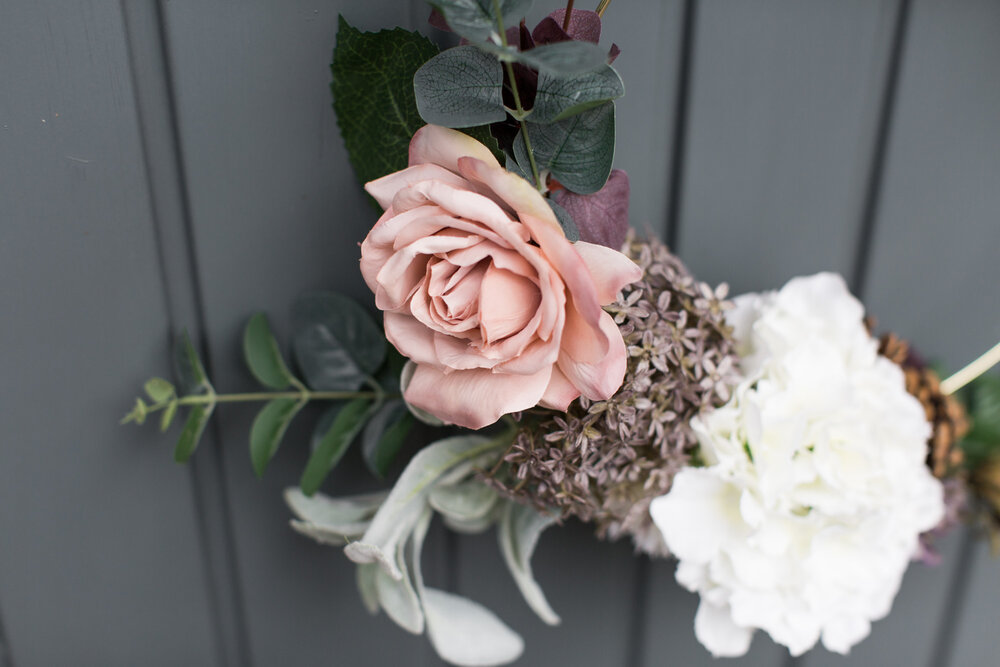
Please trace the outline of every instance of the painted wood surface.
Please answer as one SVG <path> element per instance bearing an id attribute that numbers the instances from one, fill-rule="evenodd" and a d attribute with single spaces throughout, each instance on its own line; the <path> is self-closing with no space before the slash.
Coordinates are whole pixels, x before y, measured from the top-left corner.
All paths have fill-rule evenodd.
<path id="1" fill-rule="evenodd" d="M 168 339 L 183 326 L 192 332 L 218 385 L 234 392 L 253 388 L 235 344 L 247 316 L 263 309 L 286 341 L 289 303 L 304 289 L 333 288 L 369 302 L 357 269 L 356 246 L 375 219 L 351 172 L 330 106 L 328 65 L 339 13 L 366 30 L 399 23 L 424 30 L 423 2 L 121 0 L 68 3 L 5 0 L 0 27 L 0 349 L 5 349 L 0 409 L 8 439 L 0 452 L 0 666 L 72 664 L 131 665 L 440 665 L 425 641 L 360 611 L 352 566 L 341 554 L 291 533 L 280 491 L 299 479 L 315 410 L 300 418 L 262 482 L 254 478 L 245 449 L 252 407 L 222 410 L 191 467 L 173 466 L 167 436 L 114 424 L 143 378 L 167 370 Z M 828 269 L 844 272 L 884 327 L 904 332 L 927 354 L 953 368 L 1000 338 L 1000 86 L 1000 13 L 992 0 L 614 0 L 601 41 L 619 43 L 627 96 L 619 104 L 618 165 L 632 174 L 632 224 L 665 235 L 699 277 L 744 291 L 777 287 L 793 275 Z M 534 618 L 506 577 L 492 534 L 469 539 L 434 530 L 424 558 L 430 580 L 489 605 L 528 640 L 522 665 L 717 665 L 692 636 L 696 598 L 673 583 L 673 564 L 632 557 L 630 545 L 597 543 L 581 525 L 544 534 L 536 556 L 536 573 L 564 623 L 553 630 Z M 910 568 L 892 614 L 847 659 L 818 650 L 795 662 L 807 665 L 991 665 L 1000 645 L 993 629 L 1000 571 L 984 550 L 959 533 L 943 544 L 942 566 Z M 325 486 L 333 494 L 376 487 L 354 451 Z M 760 635 L 742 665 L 785 666 L 788 653 Z"/>

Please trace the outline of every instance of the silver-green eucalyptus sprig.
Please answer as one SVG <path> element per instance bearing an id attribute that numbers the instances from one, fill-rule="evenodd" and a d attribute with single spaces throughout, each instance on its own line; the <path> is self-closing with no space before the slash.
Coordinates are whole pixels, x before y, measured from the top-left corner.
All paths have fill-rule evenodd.
<path id="1" fill-rule="evenodd" d="M 290 422 L 310 402 L 332 402 L 332 406 L 320 417 L 312 438 L 312 453 L 299 483 L 304 494 L 314 493 L 354 440 L 362 433 L 364 459 L 375 474 L 383 477 L 401 447 L 413 420 L 403 404 L 399 381 L 404 359 L 389 350 L 382 331 L 361 307 L 348 298 L 329 292 L 305 293 L 293 306 L 293 350 L 304 381 L 290 371 L 264 313 L 253 314 L 243 331 L 243 355 L 249 371 L 268 391 L 233 393 L 218 393 L 208 378 L 200 358 L 186 333 L 180 336 L 175 347 L 175 363 L 179 389 L 161 377 L 153 377 L 143 385 L 149 402 L 140 397 L 122 423 L 144 423 L 151 414 L 160 413 L 159 427 L 165 432 L 181 409 L 189 410 L 175 448 L 174 460 L 185 463 L 195 451 L 209 419 L 219 404 L 264 402 L 250 429 L 250 456 L 255 471 L 260 477 L 277 451 Z"/>

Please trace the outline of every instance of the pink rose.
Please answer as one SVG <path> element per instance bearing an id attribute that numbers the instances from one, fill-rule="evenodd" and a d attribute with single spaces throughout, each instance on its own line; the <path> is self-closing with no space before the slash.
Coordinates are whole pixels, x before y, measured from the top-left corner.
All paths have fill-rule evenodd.
<path id="1" fill-rule="evenodd" d="M 601 306 L 614 300 L 621 287 L 642 277 L 640 268 L 616 250 L 585 242 L 569 243 L 544 199 L 529 182 L 501 167 L 486 146 L 457 131 L 429 124 L 418 131 L 411 140 L 408 168 L 368 183 L 365 189 L 386 209 L 361 246 L 361 271 L 383 312 L 387 339 L 417 366 L 404 395 L 407 401 L 447 422 L 474 429 L 493 423 L 504 414 L 540 405 L 564 411 L 581 394 L 593 400 L 609 399 L 620 387 L 626 367 L 626 350 L 619 329 Z"/>

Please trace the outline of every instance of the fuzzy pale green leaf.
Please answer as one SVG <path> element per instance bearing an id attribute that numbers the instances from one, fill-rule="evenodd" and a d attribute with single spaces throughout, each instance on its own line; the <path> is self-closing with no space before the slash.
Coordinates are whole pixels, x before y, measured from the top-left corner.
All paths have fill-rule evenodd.
<path id="1" fill-rule="evenodd" d="M 533 576 L 530 560 L 541 533 L 557 519 L 555 515 L 542 514 L 531 507 L 511 501 L 507 503 L 498 525 L 498 536 L 502 553 L 513 578 L 529 606 L 546 624 L 557 625 L 560 621 L 559 616 L 553 611 L 540 587 Z"/>

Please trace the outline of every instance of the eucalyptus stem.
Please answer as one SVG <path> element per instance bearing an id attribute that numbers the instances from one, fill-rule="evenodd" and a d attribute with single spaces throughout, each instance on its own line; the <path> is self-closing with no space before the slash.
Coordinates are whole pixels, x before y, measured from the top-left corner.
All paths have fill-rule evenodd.
<path id="1" fill-rule="evenodd" d="M 947 395 L 955 392 L 985 373 L 1000 362 L 1000 342 L 992 348 L 960 370 L 941 382 L 940 387 L 943 393 Z"/>
<path id="2" fill-rule="evenodd" d="M 521 127 L 521 133 L 524 139 L 536 188 L 542 192 L 543 188 L 529 136 L 526 122 L 524 118 L 525 114 L 516 80 L 512 62 L 504 59 L 505 66 L 513 95 L 517 114 L 517 119 Z M 509 48 L 499 0 L 493 0 L 493 7 L 496 15 L 500 41 L 504 49 Z"/>
<path id="3" fill-rule="evenodd" d="M 603 18 L 603 15 L 607 8 L 610 4 L 611 0 L 601 0 L 597 8 L 596 7 L 596 12 L 599 17 Z"/>

